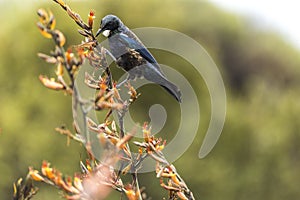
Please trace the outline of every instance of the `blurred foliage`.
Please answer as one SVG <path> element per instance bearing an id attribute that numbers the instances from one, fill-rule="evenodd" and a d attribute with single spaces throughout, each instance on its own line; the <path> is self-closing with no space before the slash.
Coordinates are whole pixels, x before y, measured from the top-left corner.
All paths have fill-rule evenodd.
<path id="1" fill-rule="evenodd" d="M 173 67 L 187 77 L 197 92 L 201 109 L 201 120 L 198 134 L 191 146 L 175 164 L 179 172 L 183 176 L 193 192 L 196 199 L 258 199 L 298 199 L 300 195 L 298 186 L 300 181 L 300 136 L 299 132 L 300 94 L 299 90 L 300 60 L 299 51 L 283 40 L 280 35 L 258 27 L 246 18 L 225 12 L 208 3 L 200 1 L 140 1 L 136 0 L 122 1 L 67 1 L 70 6 L 85 18 L 91 9 L 95 9 L 98 22 L 105 14 L 112 13 L 117 15 L 131 28 L 153 26 L 169 28 L 185 33 L 195 39 L 204 46 L 221 70 L 227 90 L 227 120 L 221 137 L 214 150 L 205 159 L 199 160 L 197 155 L 210 119 L 210 109 L 209 94 L 201 77 L 196 76 L 193 70 L 189 70 L 188 64 L 181 58 L 170 59 L 171 54 L 152 51 L 158 61 Z M 2 2 L 0 16 L 3 20 L 0 34 L 1 40 L 0 50 L 1 54 L 0 67 L 0 126 L 1 130 L 0 141 L 1 176 L 0 187 L 0 199 L 9 199 L 12 195 L 12 184 L 17 178 L 26 174 L 29 166 L 38 167 L 42 160 L 48 160 L 67 175 L 79 170 L 79 162 L 83 148 L 74 143 L 67 147 L 65 138 L 55 133 L 54 128 L 63 124 L 71 128 L 72 116 L 70 103 L 71 99 L 59 93 L 45 89 L 38 81 L 38 74 L 54 74 L 54 70 L 48 67 L 35 55 L 39 52 L 47 52 L 53 47 L 51 41 L 44 39 L 39 33 L 35 25 L 36 19 L 36 10 L 40 7 L 50 8 L 57 18 L 57 27 L 66 34 L 68 44 L 78 44 L 81 38 L 76 26 L 61 9 L 49 0 L 43 4 L 27 5 L 10 4 Z M 154 199 L 161 199 L 164 193 L 153 173 L 140 175 L 141 185 L 154 192 L 150 194 Z M 53 188 L 37 185 L 41 188 L 35 199 L 59 199 L 59 195 Z M 162 137 L 171 140 L 173 128 L 178 126 L 176 121 L 168 120 L 161 133 Z M 158 103 L 172 106 L 162 90 L 155 91 Z M 149 111 L 142 105 L 137 104 L 135 109 L 144 114 Z M 168 115 L 177 115 L 179 110 L 167 107 Z M 137 114 L 139 121 L 149 120 L 147 115 Z M 149 95 L 146 87 L 141 89 L 142 97 Z M 150 96 L 144 99 L 152 103 Z M 111 199 L 117 198 L 112 194 Z M 117 74 L 121 70 L 115 69 Z"/>

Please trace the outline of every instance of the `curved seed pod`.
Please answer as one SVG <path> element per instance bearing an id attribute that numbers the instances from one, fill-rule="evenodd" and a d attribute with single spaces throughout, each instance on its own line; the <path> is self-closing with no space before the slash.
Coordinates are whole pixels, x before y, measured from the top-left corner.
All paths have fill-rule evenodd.
<path id="1" fill-rule="evenodd" d="M 47 55 L 42 53 L 38 53 L 38 56 L 42 59 L 46 61 L 48 63 L 54 64 L 57 63 L 57 59 L 55 57 Z"/>
<path id="2" fill-rule="evenodd" d="M 50 32 L 49 34 L 48 28 L 47 30 L 41 22 L 38 22 L 37 24 L 38 28 L 43 36 L 47 38 L 52 38 L 52 34 Z"/>
<path id="3" fill-rule="evenodd" d="M 62 84 L 53 80 L 54 79 L 49 79 L 49 78 L 42 75 L 41 76 L 40 74 L 39 79 L 45 87 L 49 88 L 50 89 L 57 90 L 61 90 L 65 89 L 65 86 Z"/>
<path id="4" fill-rule="evenodd" d="M 50 30 L 54 30 L 56 23 L 55 17 L 54 16 L 52 12 L 50 10 L 49 12 L 49 21 L 47 26 Z"/>
<path id="5" fill-rule="evenodd" d="M 61 47 L 65 44 L 66 40 L 64 35 L 63 34 L 63 33 L 58 30 L 54 30 L 53 35 L 54 39 L 56 44 Z"/>

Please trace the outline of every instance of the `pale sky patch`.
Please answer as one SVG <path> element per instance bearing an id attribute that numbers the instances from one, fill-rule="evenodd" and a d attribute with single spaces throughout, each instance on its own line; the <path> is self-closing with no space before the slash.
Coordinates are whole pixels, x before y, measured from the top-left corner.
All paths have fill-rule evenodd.
<path id="1" fill-rule="evenodd" d="M 284 36 L 287 41 L 291 43 L 299 49 L 300 49 L 300 1 L 292 0 L 279 1 L 261 0 L 209 0 L 216 5 L 227 10 L 250 17 L 258 24 L 262 24 L 261 23 L 267 27 L 274 29 Z"/>

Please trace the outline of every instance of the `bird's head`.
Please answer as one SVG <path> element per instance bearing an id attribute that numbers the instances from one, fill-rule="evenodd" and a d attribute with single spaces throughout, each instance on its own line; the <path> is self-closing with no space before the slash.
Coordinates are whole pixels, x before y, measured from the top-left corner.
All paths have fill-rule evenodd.
<path id="1" fill-rule="evenodd" d="M 100 34 L 102 33 L 105 37 L 110 37 L 112 34 L 113 33 L 117 32 L 120 27 L 121 27 L 123 23 L 122 22 L 117 16 L 113 15 L 106 15 L 101 21 L 100 27 L 96 34 L 96 37 Z"/>

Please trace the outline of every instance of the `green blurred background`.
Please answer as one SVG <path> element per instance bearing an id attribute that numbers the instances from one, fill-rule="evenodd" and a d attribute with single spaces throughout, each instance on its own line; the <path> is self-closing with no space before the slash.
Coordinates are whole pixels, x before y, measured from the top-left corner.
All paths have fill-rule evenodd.
<path id="1" fill-rule="evenodd" d="M 210 107 L 209 94 L 203 80 L 192 71 L 185 60 L 163 51 L 152 51 L 159 62 L 173 67 L 189 79 L 198 96 L 201 109 L 201 120 L 197 136 L 187 151 L 174 164 L 193 192 L 196 199 L 218 200 L 251 199 L 261 200 L 266 199 L 299 199 L 300 169 L 300 105 L 299 80 L 300 52 L 278 34 L 249 22 L 247 18 L 226 12 L 210 3 L 200 1 L 147 1 L 131 0 L 101 1 L 97 3 L 82 0 L 66 2 L 86 20 L 90 8 L 96 11 L 96 23 L 100 21 L 101 17 L 109 13 L 117 14 L 130 28 L 153 26 L 169 28 L 186 34 L 199 42 L 206 49 L 218 66 L 224 79 L 227 95 L 227 116 L 223 132 L 214 150 L 204 159 L 198 159 L 198 152 L 207 129 L 210 117 Z M 78 44 L 82 39 L 77 32 L 77 27 L 61 8 L 49 0 L 24 2 L 1 2 L 0 85 L 0 162 L 0 199 L 11 199 L 13 182 L 26 175 L 29 165 L 38 168 L 43 160 L 47 160 L 64 173 L 70 175 L 79 170 L 78 160 L 85 155 L 83 147 L 73 142 L 67 148 L 66 138 L 56 133 L 54 128 L 63 124 L 70 128 L 72 122 L 71 99 L 61 93 L 46 89 L 38 82 L 39 73 L 54 77 L 54 68 L 40 60 L 36 55 L 39 52 L 48 53 L 54 46 L 51 40 L 46 39 L 41 36 L 35 25 L 37 19 L 36 10 L 41 7 L 52 10 L 57 19 L 57 27 L 67 36 L 67 45 Z M 140 123 L 149 119 L 146 114 L 151 103 L 152 90 L 150 96 L 147 87 L 141 89 L 141 100 L 132 107 L 133 118 Z M 160 199 L 167 194 L 159 185 L 154 173 L 140 175 L 141 185 L 146 187 L 148 194 L 153 199 Z M 38 183 L 40 190 L 35 199 L 60 199 L 58 192 L 54 188 Z M 166 107 L 169 116 L 178 116 L 178 104 L 169 97 L 159 97 L 157 101 Z M 172 118 L 162 130 L 161 136 L 168 140 L 172 139 L 172 132 L 179 119 Z M 119 199 L 117 192 L 112 192 L 110 199 Z M 164 91 L 157 90 L 157 95 L 165 96 Z M 120 70 L 114 68 L 116 75 Z"/>

